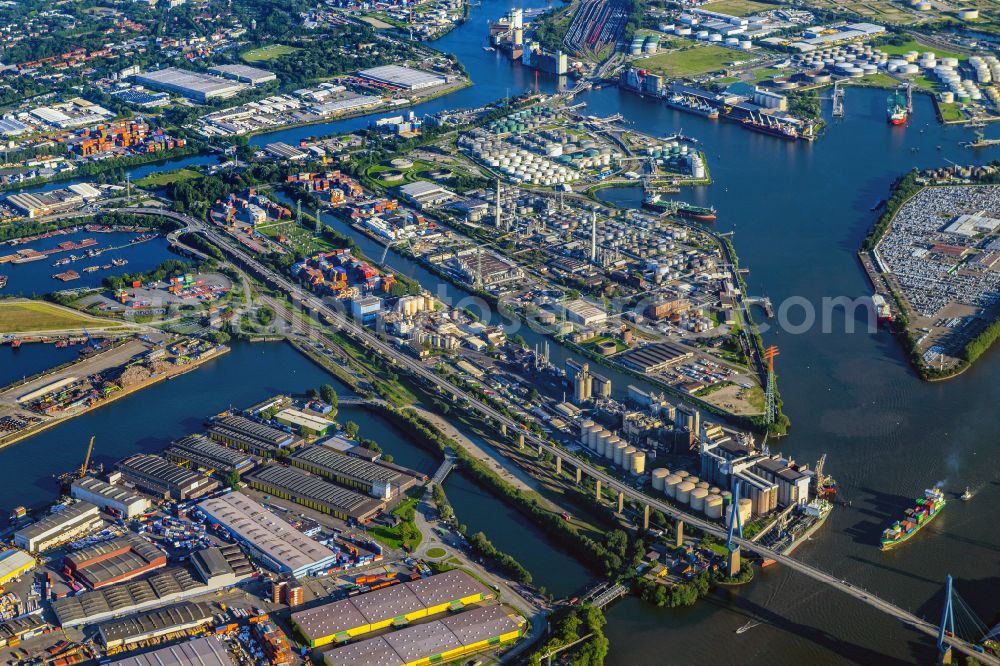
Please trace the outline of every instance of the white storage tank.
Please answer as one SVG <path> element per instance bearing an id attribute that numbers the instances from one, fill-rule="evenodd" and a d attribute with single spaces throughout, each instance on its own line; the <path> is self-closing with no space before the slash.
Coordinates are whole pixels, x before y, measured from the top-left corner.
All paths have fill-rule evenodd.
<path id="1" fill-rule="evenodd" d="M 613 455 L 612 459 L 615 464 L 620 466 L 623 464 L 624 450 L 629 447 L 622 441 L 618 441 L 613 444 Z"/>
<path id="2" fill-rule="evenodd" d="M 675 499 L 677 487 L 682 483 L 682 478 L 674 474 L 667 476 L 664 480 L 664 492 L 667 497 Z"/>
<path id="3" fill-rule="evenodd" d="M 632 446 L 626 446 L 622 453 L 621 467 L 627 471 L 631 469 L 632 463 L 632 459 L 637 452 L 636 448 Z"/>
<path id="4" fill-rule="evenodd" d="M 705 500 L 708 495 L 708 490 L 701 488 L 697 488 L 690 492 L 689 503 L 692 510 L 700 513 L 704 512 L 705 504 Z"/>
<path id="5" fill-rule="evenodd" d="M 610 445 L 609 441 L 612 436 L 610 432 L 603 428 L 598 431 L 596 442 L 596 451 L 598 455 L 605 456 L 607 455 L 607 451 Z"/>
<path id="6" fill-rule="evenodd" d="M 692 475 L 688 475 L 685 479 L 686 481 L 692 483 L 696 488 L 700 480 L 698 477 Z"/>
<path id="7" fill-rule="evenodd" d="M 646 461 L 646 453 L 642 451 L 637 451 L 632 458 L 631 473 L 638 475 L 644 474 Z"/>
<path id="8" fill-rule="evenodd" d="M 579 440 L 581 445 L 592 448 L 590 436 L 590 432 L 594 425 L 593 421 L 589 419 L 586 419 L 580 422 L 580 436 Z"/>
<path id="9" fill-rule="evenodd" d="M 704 489 L 707 491 L 709 488 L 709 483 L 705 481 L 700 481 L 696 483 L 696 487 L 700 489 Z"/>
<path id="10" fill-rule="evenodd" d="M 690 494 L 695 488 L 694 484 L 683 480 L 676 488 L 676 492 L 675 499 L 680 503 L 685 504 L 689 504 Z"/>
<path id="11" fill-rule="evenodd" d="M 665 479 L 670 476 L 670 471 L 666 468 L 657 468 L 652 470 L 651 474 L 652 486 L 653 490 L 663 491 Z"/>
<path id="12" fill-rule="evenodd" d="M 705 513 L 708 518 L 717 520 L 722 518 L 723 510 L 723 500 L 720 495 L 709 495 L 705 500 Z"/>
<path id="13" fill-rule="evenodd" d="M 678 476 L 683 480 L 688 479 L 686 478 L 690 476 L 690 473 L 685 470 L 681 470 L 674 473 Z"/>

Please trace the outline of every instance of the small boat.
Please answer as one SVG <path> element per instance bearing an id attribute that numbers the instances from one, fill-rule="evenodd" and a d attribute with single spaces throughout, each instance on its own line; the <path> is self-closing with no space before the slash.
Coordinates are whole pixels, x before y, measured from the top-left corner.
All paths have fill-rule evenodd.
<path id="1" fill-rule="evenodd" d="M 963 501 L 968 501 L 972 499 L 973 495 L 968 485 L 965 490 L 959 498 Z"/>
<path id="2" fill-rule="evenodd" d="M 9 279 L 8 276 L 4 275 L 0 275 L 0 289 L 4 288 L 7 284 Z"/>
<path id="3" fill-rule="evenodd" d="M 118 267 L 127 265 L 128 260 L 123 258 L 116 258 L 111 260 L 111 265 Z"/>

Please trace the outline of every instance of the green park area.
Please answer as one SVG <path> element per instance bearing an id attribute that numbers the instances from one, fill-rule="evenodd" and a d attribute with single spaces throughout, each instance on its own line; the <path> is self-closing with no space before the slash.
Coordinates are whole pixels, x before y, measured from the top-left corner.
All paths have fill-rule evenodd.
<path id="1" fill-rule="evenodd" d="M 960 110 L 960 106 L 956 103 L 947 103 L 941 102 L 937 104 L 943 122 L 954 122 L 963 120 L 963 116 Z"/>
<path id="2" fill-rule="evenodd" d="M 751 0 L 715 0 L 702 5 L 701 8 L 707 11 L 719 12 L 735 16 L 745 16 L 763 11 L 774 9 L 775 5 Z"/>
<path id="3" fill-rule="evenodd" d="M 170 171 L 152 173 L 136 181 L 135 184 L 139 187 L 147 188 L 150 187 L 164 187 L 171 184 L 200 177 L 199 173 L 193 170 L 184 168 Z"/>
<path id="4" fill-rule="evenodd" d="M 902 55 L 912 51 L 916 51 L 920 53 L 929 52 L 935 53 L 938 58 L 952 57 L 964 60 L 967 56 L 957 53 L 918 43 L 914 39 L 898 45 L 890 44 L 881 45 L 876 47 L 890 55 Z"/>
<path id="5" fill-rule="evenodd" d="M 248 63 L 267 62 L 295 52 L 299 50 L 298 48 L 282 44 L 272 44 L 250 50 L 240 55 L 241 59 Z"/>
<path id="6" fill-rule="evenodd" d="M 673 78 L 679 78 L 697 76 L 723 69 L 739 56 L 730 49 L 712 45 L 695 46 L 681 50 L 666 52 L 637 60 L 633 63 L 637 68 L 646 69 Z"/>
<path id="7" fill-rule="evenodd" d="M 85 325 L 106 327 L 107 322 L 48 302 L 19 300 L 0 301 L 0 334 L 42 331 L 81 330 Z"/>

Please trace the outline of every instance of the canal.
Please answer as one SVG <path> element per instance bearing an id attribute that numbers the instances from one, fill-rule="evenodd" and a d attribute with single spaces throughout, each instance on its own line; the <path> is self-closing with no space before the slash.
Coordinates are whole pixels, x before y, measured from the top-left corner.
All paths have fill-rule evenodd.
<path id="1" fill-rule="evenodd" d="M 826 324 L 765 332 L 765 342 L 779 345 L 779 384 L 793 427 L 790 436 L 771 447 L 806 463 L 828 452 L 827 471 L 835 476 L 850 507 L 838 507 L 821 531 L 795 555 L 930 619 L 939 615 L 944 576 L 954 574 L 957 589 L 987 623 L 995 617 L 1000 553 L 1000 473 L 996 461 L 1000 444 L 993 437 L 1000 353 L 994 348 L 970 371 L 952 381 L 931 385 L 917 379 L 898 343 L 884 333 L 848 332 L 845 314 L 836 310 Z M 797 300 L 789 318 L 799 324 L 804 306 L 820 311 L 823 298 L 868 296 L 872 290 L 856 258 L 857 247 L 875 218 L 870 206 L 887 195 L 891 181 L 912 168 L 987 162 L 1000 156 L 996 149 L 972 152 L 958 144 L 973 137 L 969 130 L 937 125 L 930 99 L 918 94 L 910 125 L 898 129 L 885 125 L 883 91 L 848 88 L 845 119 L 833 121 L 817 142 L 793 144 L 742 130 L 736 125 L 687 115 L 611 87 L 580 95 L 593 115 L 620 113 L 637 128 L 663 137 L 682 129 L 702 142 L 714 180 L 712 186 L 686 191 L 679 197 L 718 208 L 720 231 L 731 231 L 751 292 L 768 295 L 777 306 Z M 774 567 L 761 571 L 753 585 L 717 592 L 693 609 L 657 610 L 630 598 L 609 609 L 610 664 L 658 663 L 670 655 L 728 663 L 913 663 L 933 660 L 933 643 L 873 611 L 787 571 Z M 5 507 L 21 498 L 36 504 L 51 499 L 50 475 L 77 462 L 91 433 L 98 434 L 97 450 L 109 461 L 198 428 L 201 417 L 225 406 L 246 404 L 275 390 L 295 391 L 330 380 L 315 367 L 295 363 L 284 346 L 247 346 L 210 366 L 69 423 L 0 454 L 21 469 L 39 469 L 1 490 Z M 534 74 L 482 50 L 487 21 L 515 6 L 510 0 L 486 0 L 472 8 L 471 20 L 434 44 L 462 60 L 476 85 L 417 107 L 417 112 L 480 105 L 534 85 Z M 928 487 L 940 481 L 952 499 L 968 484 L 976 494 L 968 504 L 953 499 L 940 517 L 909 545 L 885 554 L 877 549 L 878 532 Z M 513 522 L 497 524 L 503 510 L 479 505 L 457 476 L 448 486 L 461 521 L 480 527 L 501 549 L 519 550 L 504 537 L 524 530 Z M 289 141 L 366 126 L 371 117 L 256 136 L 251 142 Z M 438 293 L 440 279 L 390 253 L 390 264 Z M 541 541 L 526 541 L 530 548 L 566 568 L 571 560 Z M 380 258 L 382 246 L 354 234 L 367 255 Z M 542 75 L 539 90 L 554 91 L 560 82 Z M 619 201 L 637 203 L 634 193 L 619 192 Z M 538 583 L 556 589 L 532 569 Z M 997 137 L 1000 128 L 989 127 L 986 136 Z M 554 361 L 563 352 L 552 344 Z"/>

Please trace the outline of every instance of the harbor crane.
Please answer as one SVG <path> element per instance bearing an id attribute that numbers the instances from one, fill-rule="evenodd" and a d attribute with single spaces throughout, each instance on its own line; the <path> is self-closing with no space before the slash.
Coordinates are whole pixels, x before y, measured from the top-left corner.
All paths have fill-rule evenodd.
<path id="1" fill-rule="evenodd" d="M 77 478 L 82 478 L 86 473 L 89 467 L 90 459 L 92 454 L 95 437 L 93 435 L 90 439 L 85 459 L 83 463 L 77 476 Z"/>
<path id="2" fill-rule="evenodd" d="M 90 464 L 95 438 L 93 435 L 89 442 L 85 458 L 82 465 L 79 469 L 66 472 L 58 476 L 58 479 L 62 488 L 67 488 L 75 481 L 84 477 L 90 469 Z"/>

